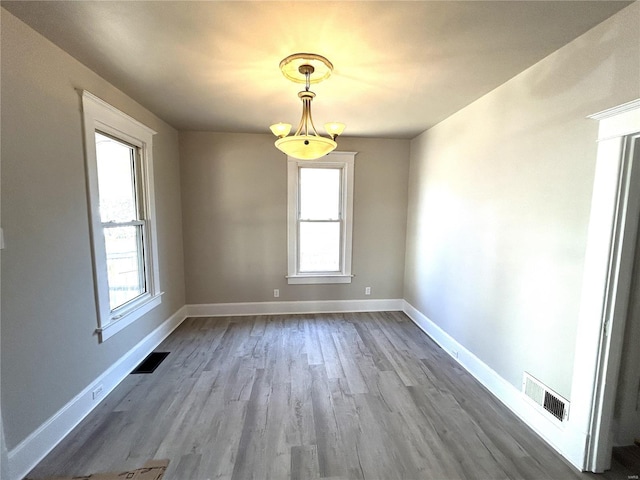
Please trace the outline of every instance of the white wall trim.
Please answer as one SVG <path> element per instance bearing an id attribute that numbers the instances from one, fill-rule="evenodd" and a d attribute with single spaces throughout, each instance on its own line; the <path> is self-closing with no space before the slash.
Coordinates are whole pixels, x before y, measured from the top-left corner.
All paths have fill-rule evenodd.
<path id="1" fill-rule="evenodd" d="M 502 377 L 417 309 L 404 300 L 403 312 L 420 328 L 439 345 L 455 360 L 526 424 L 531 428 L 546 442 L 578 469 L 582 470 L 582 463 L 584 446 L 587 440 L 586 435 L 573 427 L 570 421 L 565 425 L 560 425 L 549 419 L 528 401 L 522 392 Z M 457 356 L 452 352 L 457 352 Z"/>
<path id="2" fill-rule="evenodd" d="M 627 306 L 631 289 L 632 267 L 635 249 L 640 195 L 638 186 L 639 166 L 633 164 L 634 137 L 640 136 L 640 98 L 588 117 L 599 121 L 597 156 L 585 257 L 579 318 L 575 347 L 572 396 L 583 400 L 572 404 L 574 419 L 581 421 L 581 428 L 591 436 L 584 454 L 585 469 L 596 472 L 602 472 L 610 468 L 611 460 L 613 414 Z"/>
<path id="3" fill-rule="evenodd" d="M 334 313 L 380 311 L 402 311 L 404 301 L 400 299 L 371 299 L 369 300 L 340 300 L 318 301 L 293 301 L 271 302 L 233 303 L 197 304 L 187 305 L 187 312 L 189 317 L 205 317 L 228 316 L 288 314 L 321 313 Z"/>
<path id="4" fill-rule="evenodd" d="M 148 335 L 79 393 L 62 408 L 19 444 L 9 452 L 9 480 L 19 480 L 23 478 L 125 378 L 132 370 L 176 328 L 187 318 L 187 307 L 183 306 Z M 104 392 L 95 401 L 92 397 L 92 392 L 101 384 Z"/>
<path id="5" fill-rule="evenodd" d="M 153 136 L 158 133 L 89 92 L 81 90 L 87 189 L 89 205 L 92 256 L 96 296 L 98 341 L 103 342 L 130 324 L 139 319 L 148 311 L 161 303 L 161 290 L 158 254 L 153 165 Z M 104 229 L 100 212 L 100 202 L 97 151 L 95 136 L 96 132 L 104 133 L 140 149 L 133 172 L 136 183 L 136 200 L 139 205 L 136 220 L 141 221 L 142 243 L 145 291 L 139 296 L 113 310 L 111 308 Z"/>
<path id="6" fill-rule="evenodd" d="M 338 284 L 351 283 L 352 275 L 352 255 L 354 180 L 355 157 L 357 152 L 334 152 L 315 160 L 300 160 L 290 156 L 287 157 L 287 231 L 288 269 L 287 280 L 288 284 Z M 336 275 L 306 273 L 300 272 L 300 236 L 299 232 L 300 224 L 300 212 L 301 184 L 300 180 L 301 170 L 307 167 L 320 167 L 335 168 L 341 170 L 341 186 L 339 194 L 340 200 L 339 215 L 341 222 L 339 271 L 331 272 Z"/>

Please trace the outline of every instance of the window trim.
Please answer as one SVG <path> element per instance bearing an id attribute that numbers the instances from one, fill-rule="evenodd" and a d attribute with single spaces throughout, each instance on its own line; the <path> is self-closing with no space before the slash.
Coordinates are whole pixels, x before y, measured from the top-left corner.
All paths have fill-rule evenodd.
<path id="1" fill-rule="evenodd" d="M 87 91 L 82 91 L 83 122 L 84 128 L 85 152 L 91 243 L 93 260 L 94 282 L 98 326 L 95 331 L 98 335 L 99 342 L 103 342 L 161 304 L 161 295 L 157 240 L 152 149 L 152 139 L 156 132 Z M 95 135 L 96 130 L 138 148 L 139 174 L 141 184 L 138 189 L 140 208 L 144 217 L 143 242 L 147 287 L 147 292 L 111 311 L 109 300 L 109 290 L 106 266 L 106 253 L 102 223 L 99 208 L 99 194 Z"/>
<path id="2" fill-rule="evenodd" d="M 317 160 L 301 160 L 291 157 L 287 157 L 288 165 L 288 233 L 287 237 L 288 255 L 288 273 L 286 277 L 289 284 L 341 284 L 352 283 L 352 245 L 353 223 L 353 193 L 355 156 L 358 152 L 332 152 Z M 343 169 L 342 180 L 341 217 L 344 222 L 344 230 L 341 240 L 340 257 L 340 271 L 335 273 L 309 272 L 299 273 L 298 250 L 299 168 L 312 166 Z"/>

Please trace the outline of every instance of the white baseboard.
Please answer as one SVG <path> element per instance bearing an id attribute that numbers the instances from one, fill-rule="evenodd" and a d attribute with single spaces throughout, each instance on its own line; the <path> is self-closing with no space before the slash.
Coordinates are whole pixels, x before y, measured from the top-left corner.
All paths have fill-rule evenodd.
<path id="1" fill-rule="evenodd" d="M 74 428 L 152 351 L 186 318 L 187 308 L 184 306 L 166 320 L 77 395 L 61 409 L 13 449 L 9 453 L 9 480 L 21 480 L 32 469 Z M 92 399 L 92 392 L 102 385 L 102 393 L 98 399 Z"/>
<path id="2" fill-rule="evenodd" d="M 584 456 L 586 445 L 587 435 L 575 429 L 569 420 L 565 425 L 558 425 L 543 415 L 529 402 L 525 398 L 521 391 L 512 385 L 423 314 L 407 302 L 403 300 L 403 312 L 421 329 L 439 345 L 454 359 L 527 425 L 531 428 L 547 443 L 579 470 L 584 470 Z M 457 352 L 457 356 L 452 352 Z"/>
<path id="3" fill-rule="evenodd" d="M 187 305 L 187 312 L 189 317 L 205 317 L 228 316 L 289 314 L 365 312 L 370 311 L 402 311 L 404 302 L 402 299 L 372 299 L 368 300 L 342 300 L 320 301 L 292 301 L 270 302 L 235 303 L 201 304 Z"/>

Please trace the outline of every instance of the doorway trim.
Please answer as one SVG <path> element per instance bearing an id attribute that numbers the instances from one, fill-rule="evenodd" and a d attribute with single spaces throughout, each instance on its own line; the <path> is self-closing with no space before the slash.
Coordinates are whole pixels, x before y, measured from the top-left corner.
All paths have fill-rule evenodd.
<path id="1" fill-rule="evenodd" d="M 613 412 L 621 355 L 621 349 L 631 284 L 632 270 L 640 212 L 640 163 L 638 159 L 640 147 L 640 98 L 631 102 L 589 116 L 599 123 L 597 159 L 585 258 L 585 266 L 574 362 L 574 372 L 572 386 L 572 422 L 578 430 L 584 432 L 586 440 L 583 459 L 583 470 L 602 472 L 610 468 L 611 461 Z"/>

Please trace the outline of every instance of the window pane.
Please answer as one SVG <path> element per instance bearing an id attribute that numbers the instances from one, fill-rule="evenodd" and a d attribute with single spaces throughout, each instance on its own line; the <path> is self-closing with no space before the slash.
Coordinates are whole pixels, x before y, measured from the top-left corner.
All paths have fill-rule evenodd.
<path id="1" fill-rule="evenodd" d="M 300 168 L 300 219 L 311 220 L 327 219 L 334 220 L 339 220 L 340 204 L 340 189 L 341 169 L 331 168 L 303 168 Z"/>
<path id="2" fill-rule="evenodd" d="M 99 191 L 99 206 L 102 223 L 113 222 L 124 222 L 137 219 L 134 173 L 134 159 L 135 149 L 131 146 L 96 132 L 95 134 Z"/>
<path id="3" fill-rule="evenodd" d="M 340 270 L 340 222 L 300 222 L 300 226 L 299 259 L 300 263 L 299 272 L 336 272 Z"/>
<path id="4" fill-rule="evenodd" d="M 142 226 L 123 226 L 104 229 L 109 290 L 110 308 L 112 310 L 146 292 L 143 264 Z"/>

